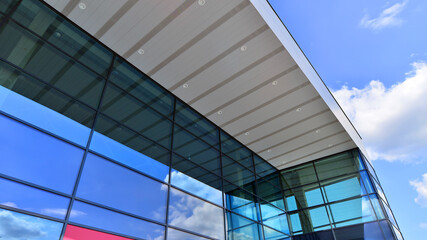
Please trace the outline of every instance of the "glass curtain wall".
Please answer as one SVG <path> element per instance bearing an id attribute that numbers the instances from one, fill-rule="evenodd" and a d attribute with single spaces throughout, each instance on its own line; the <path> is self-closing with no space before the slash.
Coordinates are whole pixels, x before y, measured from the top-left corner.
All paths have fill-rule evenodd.
<path id="1" fill-rule="evenodd" d="M 289 239 L 313 232 L 327 234 L 327 230 L 334 229 L 334 238 L 341 239 L 356 228 L 375 229 L 381 225 L 382 234 L 399 235 L 399 230 L 372 167 L 367 170 L 357 150 L 288 170 L 280 172 L 103 45 L 38 0 L 2 0 L 0 4 L 0 148 L 0 238 L 5 239 L 157 239 Z M 359 162 L 352 165 L 346 160 L 350 155 Z M 353 209 L 349 213 L 341 209 Z"/>

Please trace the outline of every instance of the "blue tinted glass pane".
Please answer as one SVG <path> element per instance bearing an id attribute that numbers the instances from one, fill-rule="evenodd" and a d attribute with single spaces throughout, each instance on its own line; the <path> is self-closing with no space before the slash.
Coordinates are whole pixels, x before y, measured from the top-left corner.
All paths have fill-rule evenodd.
<path id="1" fill-rule="evenodd" d="M 299 186 L 311 183 L 318 181 L 317 180 L 316 174 L 312 163 L 309 163 L 304 165 L 281 171 L 282 177 L 282 185 L 284 189 L 295 187 L 299 187 Z"/>
<path id="2" fill-rule="evenodd" d="M 231 188 L 235 185 L 227 185 L 227 189 L 225 189 L 226 203 L 226 208 L 241 215 L 254 220 L 259 221 L 259 204 L 255 196 L 237 187 Z"/>
<path id="3" fill-rule="evenodd" d="M 168 181 L 167 175 L 168 177 L 169 169 L 170 153 L 161 147 L 124 127 L 100 115 L 97 121 L 90 146 L 90 149 L 95 151 L 112 159 L 156 178 L 162 181 Z"/>
<path id="4" fill-rule="evenodd" d="M 227 239 L 234 240 L 246 239 L 251 240 L 255 240 L 262 239 L 262 231 L 259 226 L 259 225 L 251 221 L 236 214 L 231 213 L 227 212 L 226 216 L 226 220 L 227 224 L 226 227 Z"/>
<path id="5" fill-rule="evenodd" d="M 291 189 L 285 191 L 285 196 L 287 207 L 288 207 L 288 211 L 292 211 L 298 209 L 319 205 L 324 203 L 321 191 L 318 184 L 310 184 L 312 185 L 308 185 L 298 188 Z"/>
<path id="6" fill-rule="evenodd" d="M 399 230 L 394 226 L 393 225 L 393 230 L 395 234 L 395 236 L 396 236 L 398 240 L 403 240 L 403 237 Z"/>
<path id="7" fill-rule="evenodd" d="M 363 170 L 366 169 L 364 161 L 362 156 L 359 151 L 360 150 L 354 150 L 352 151 L 355 158 L 357 158 L 357 159 L 359 163 L 359 170 Z"/>
<path id="8" fill-rule="evenodd" d="M 332 202 L 352 197 L 366 194 L 365 190 L 361 182 L 362 180 L 360 174 L 357 174 L 348 176 L 335 178 L 331 180 L 321 182 L 322 188 L 324 192 L 326 201 Z"/>
<path id="9" fill-rule="evenodd" d="M 386 240 L 390 239 L 394 239 L 393 232 L 392 232 L 390 224 L 389 225 L 388 221 L 384 220 L 385 221 L 380 221 L 380 223 L 381 229 L 382 229 Z"/>
<path id="10" fill-rule="evenodd" d="M 380 205 L 380 203 L 378 197 L 375 195 L 370 195 L 370 199 L 373 206 L 375 212 L 378 219 L 383 219 L 385 218 L 384 213 Z"/>
<path id="11" fill-rule="evenodd" d="M 271 228 L 264 226 L 264 232 L 265 240 L 286 240 L 291 238 L 286 238 L 289 236 L 285 234 L 277 231 Z"/>
<path id="12" fill-rule="evenodd" d="M 352 152 L 348 151 L 343 153 L 337 154 L 326 158 L 319 161 L 314 162 L 317 173 L 320 181 L 322 180 L 350 173 L 358 172 L 360 168 L 360 163 L 358 159 L 357 160 L 358 153 L 355 157 Z"/>
<path id="13" fill-rule="evenodd" d="M 202 200 L 193 197 L 178 190 L 171 188 L 170 192 L 169 219 L 169 225 L 177 227 L 215 238 L 224 239 L 224 222 L 223 211 L 222 209 Z"/>
<path id="14" fill-rule="evenodd" d="M 255 178 L 253 172 L 252 172 L 243 166 L 239 164 L 233 160 L 223 155 L 222 160 L 223 172 L 223 176 L 225 179 L 233 184 L 253 193 L 253 187 L 255 184 Z"/>
<path id="15" fill-rule="evenodd" d="M 0 115 L 0 143 L 0 151 L 3 155 L 0 159 L 0 172 L 4 174 L 56 190 L 68 193 L 72 192 L 83 155 L 83 150 L 66 143 L 32 128 Z"/>
<path id="16" fill-rule="evenodd" d="M 265 177 L 277 172 L 277 170 L 263 159 L 257 155 L 254 155 L 255 170 L 256 174 L 260 176 L 265 178 Z"/>
<path id="17" fill-rule="evenodd" d="M 68 208 L 69 203 L 69 199 L 64 197 L 41 190 L 21 184 L 4 179 L 0 177 L 0 187 L 1 191 L 0 198 L 0 204 L 3 205 L 37 213 L 54 217 L 64 219 Z"/>
<path id="18" fill-rule="evenodd" d="M 359 198 L 350 200 L 338 203 L 332 204 L 329 206 L 331 211 L 331 217 L 334 221 L 336 226 L 337 227 L 349 225 L 357 223 L 361 223 L 375 220 L 376 218 L 371 206 L 370 202 L 368 197 Z"/>
<path id="19" fill-rule="evenodd" d="M 284 204 L 283 197 L 281 189 L 274 186 L 274 185 L 270 184 L 270 182 L 262 178 L 257 179 L 257 183 L 258 189 L 257 187 L 258 193 L 257 191 L 258 196 L 280 208 L 285 209 Z"/>
<path id="20" fill-rule="evenodd" d="M 379 225 L 377 222 L 372 222 L 374 223 L 361 224 L 354 226 L 339 228 L 334 230 L 336 239 L 339 240 L 357 239 L 372 240 L 382 240 L 384 239 Z"/>
<path id="21" fill-rule="evenodd" d="M 1 239 L 14 240 L 22 240 L 26 239 L 37 240 L 46 240 L 59 239 L 61 232 L 63 224 L 56 222 L 27 215 L 6 210 L 0 209 L 0 233 Z"/>
<path id="22" fill-rule="evenodd" d="M 374 189 L 372 185 L 372 183 L 369 177 L 367 172 L 365 171 L 363 171 L 359 174 L 361 174 L 361 177 L 366 190 L 369 193 L 374 193 Z"/>
<path id="23" fill-rule="evenodd" d="M 114 212 L 97 207 L 77 201 L 74 201 L 72 212 L 75 213 L 70 215 L 70 220 L 71 222 L 83 224 L 89 226 L 114 232 L 121 234 L 147 239 L 164 239 L 164 228 L 163 226 L 148 222 L 135 218 Z"/>
<path id="24" fill-rule="evenodd" d="M 222 201 L 221 180 L 218 176 L 203 169 L 196 165 L 190 161 L 182 158 L 174 154 L 172 165 L 173 169 L 171 175 L 171 184 L 189 192 L 214 203 L 223 206 Z M 180 171 L 174 170 L 176 169 Z"/>
<path id="25" fill-rule="evenodd" d="M 385 202 L 382 202 L 383 205 L 386 212 L 388 218 L 394 226 L 398 226 L 397 225 L 396 221 L 391 210 Z"/>
<path id="26" fill-rule="evenodd" d="M 375 181 L 372 182 L 375 184 L 376 191 L 381 198 L 381 199 L 387 203 L 388 203 L 384 193 L 380 185 Z"/>
<path id="27" fill-rule="evenodd" d="M 253 162 L 252 155 L 251 151 L 241 144 L 236 140 L 227 134 L 225 132 L 221 131 L 221 149 L 223 153 L 224 153 L 231 158 L 253 171 Z"/>
<path id="28" fill-rule="evenodd" d="M 77 196 L 82 198 L 134 214 L 162 222 L 165 221 L 167 190 L 167 186 L 137 173 L 126 168 L 113 163 L 90 153 L 87 157 L 78 189 Z"/>
<path id="29" fill-rule="evenodd" d="M 180 231 L 170 228 L 168 228 L 167 235 L 167 239 L 170 240 L 204 240 L 208 238 L 206 238 L 200 237 L 195 235 Z"/>
<path id="30" fill-rule="evenodd" d="M 296 213 L 290 215 L 292 232 L 296 234 L 308 233 L 321 230 L 330 229 L 330 225 L 328 216 L 325 207 L 320 207 L 307 210 L 300 211 Z"/>
<path id="31" fill-rule="evenodd" d="M 262 204 L 261 207 L 261 211 L 263 219 L 263 224 L 275 229 L 284 233 L 289 234 L 289 228 L 286 215 L 284 211 L 280 210 L 273 206 L 269 204 Z"/>

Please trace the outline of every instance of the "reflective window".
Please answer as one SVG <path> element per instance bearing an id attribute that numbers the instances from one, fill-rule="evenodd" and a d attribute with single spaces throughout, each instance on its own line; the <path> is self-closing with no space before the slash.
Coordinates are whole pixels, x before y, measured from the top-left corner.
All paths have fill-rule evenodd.
<path id="1" fill-rule="evenodd" d="M 204 240 L 208 238 L 205 238 L 191 234 L 173 229 L 174 228 L 168 228 L 167 235 L 167 239 L 170 240 Z"/>
<path id="2" fill-rule="evenodd" d="M 361 177 L 358 173 L 353 175 L 345 176 L 332 179 L 333 180 L 328 180 L 321 182 L 323 193 L 324 191 L 326 201 L 332 202 L 352 197 L 367 194 L 363 186 Z"/>
<path id="3" fill-rule="evenodd" d="M 1 178 L 0 179 L 0 187 L 1 191 L 0 198 L 0 205 L 4 205 L 7 206 L 37 213 L 50 216 L 57 218 L 64 219 L 69 205 L 69 199 L 64 197 L 41 190 L 18 183 Z"/>
<path id="4" fill-rule="evenodd" d="M 101 158 L 90 153 L 87 157 L 79 185 L 78 189 L 77 196 L 82 198 L 144 217 L 163 222 L 165 221 L 167 190 L 167 186 L 128 169 Z"/>
<path id="5" fill-rule="evenodd" d="M 285 201 L 287 206 L 287 210 L 290 211 L 309 207 L 322 204 L 324 203 L 322 195 L 320 188 L 318 184 L 311 184 L 298 188 L 291 189 L 285 191 Z"/>
<path id="6" fill-rule="evenodd" d="M 326 159 L 314 162 L 319 179 L 322 180 L 342 175 L 350 173 L 356 172 L 361 168 L 360 163 L 357 156 L 355 158 L 352 152 L 348 151 L 343 153 L 337 154 L 326 158 Z"/>
<path id="7" fill-rule="evenodd" d="M 378 219 L 383 219 L 385 218 L 384 213 L 380 205 L 380 203 L 378 197 L 375 195 L 371 195 L 369 196 L 375 212 Z"/>
<path id="8" fill-rule="evenodd" d="M 223 209 L 202 200 L 193 197 L 178 190 L 171 188 L 170 192 L 169 213 L 169 225 L 195 232 L 214 238 L 224 239 L 224 224 Z"/>
<path id="9" fill-rule="evenodd" d="M 221 149 L 223 153 L 224 153 L 229 157 L 233 159 L 238 162 L 252 171 L 253 171 L 253 162 L 252 155 L 251 151 L 241 144 L 236 140 L 227 134 L 223 131 L 221 131 Z"/>
<path id="10" fill-rule="evenodd" d="M 394 236 L 392 231 L 391 228 L 390 223 L 389 225 L 388 221 L 384 220 L 385 221 L 380 221 L 379 223 L 381 227 L 381 229 L 382 229 L 386 240 L 390 239 L 394 239 Z"/>
<path id="11" fill-rule="evenodd" d="M 59 239 L 61 232 L 63 224 L 56 222 L 27 215 L 6 210 L 0 208 L 0 233 L 1 239 L 13 240 L 18 239 L 44 240 Z"/>
<path id="12" fill-rule="evenodd" d="M 9 12 L 9 10 L 19 1 L 15 0 L 3 0 L 5 1 L 0 1 L 0 12 L 5 13 Z"/>
<path id="13" fill-rule="evenodd" d="M 265 240 L 288 240 L 291 238 L 286 238 L 289 236 L 285 234 L 268 227 L 265 226 L 263 227 L 264 231 Z"/>
<path id="14" fill-rule="evenodd" d="M 362 171 L 361 173 L 360 171 L 361 178 L 363 182 L 363 186 L 364 185 L 367 192 L 368 193 L 373 193 L 375 192 L 371 181 L 369 177 L 367 172 L 366 171 Z"/>
<path id="15" fill-rule="evenodd" d="M 217 151 L 207 144 L 201 141 L 197 138 L 188 132 L 181 128 L 175 125 L 174 132 L 173 148 L 176 153 L 189 160 L 218 175 L 221 173 L 220 169 L 219 152 Z"/>
<path id="16" fill-rule="evenodd" d="M 256 223 L 246 218 L 244 218 L 238 215 L 227 211 L 226 218 L 227 225 L 226 226 L 227 239 L 234 240 L 239 240 L 243 239 L 248 240 L 256 240 L 263 239 L 262 236 L 262 231 L 259 225 Z"/>
<path id="17" fill-rule="evenodd" d="M 241 215 L 254 220 L 259 221 L 259 204 L 255 196 L 237 187 L 232 190 L 225 191 L 226 201 L 226 208 Z"/>
<path id="18" fill-rule="evenodd" d="M 223 155 L 222 158 L 223 173 L 223 177 L 228 181 L 244 189 L 253 193 L 254 193 L 253 186 L 255 183 L 255 178 L 253 172 L 250 171 L 246 168 L 229 158 Z"/>
<path id="19" fill-rule="evenodd" d="M 121 124 L 167 148 L 170 148 L 172 126 L 172 122 L 168 120 L 163 116 L 149 107 L 133 96 L 125 92 L 112 84 L 108 84 L 103 100 L 101 110 L 102 113 L 110 117 Z"/>
<path id="20" fill-rule="evenodd" d="M 375 220 L 376 218 L 371 206 L 369 199 L 369 197 L 364 197 L 337 203 L 329 205 L 328 208 L 330 209 L 331 217 L 335 223 L 335 226 L 338 227 L 345 226 L 353 224 L 361 223 Z"/>
<path id="21" fill-rule="evenodd" d="M 185 129 L 202 139 L 211 145 L 217 148 L 218 147 L 219 135 L 218 137 L 219 132 L 218 128 L 204 117 L 177 99 L 175 114 L 175 122 Z"/>
<path id="22" fill-rule="evenodd" d="M 0 150 L 2 156 L 0 159 L 0 172 L 4 174 L 59 191 L 71 194 L 73 189 L 84 151 L 80 149 L 18 122 L 1 115 L 0 116 Z"/>
<path id="23" fill-rule="evenodd" d="M 383 205 L 388 218 L 394 226 L 397 226 L 397 224 L 393 214 L 391 210 L 385 202 L 382 202 Z"/>
<path id="24" fill-rule="evenodd" d="M 336 239 L 338 240 L 359 239 L 379 240 L 383 240 L 384 239 L 379 224 L 376 222 L 372 222 L 374 223 L 361 224 L 353 226 L 335 229 L 334 231 Z"/>
<path id="25" fill-rule="evenodd" d="M 309 239 L 322 240 L 328 240 L 335 239 L 331 230 L 324 230 L 326 231 L 321 231 L 310 233 L 300 235 L 296 235 L 292 236 L 292 239 L 295 240 L 305 240 Z"/>
<path id="26" fill-rule="evenodd" d="M 171 184 L 189 192 L 214 203 L 223 206 L 222 200 L 221 180 L 218 176 L 196 165 L 190 161 L 180 157 L 175 154 L 172 161 Z"/>
<path id="27" fill-rule="evenodd" d="M 148 222 L 135 218 L 114 212 L 77 201 L 74 201 L 72 212 L 75 213 L 70 215 L 70 222 L 78 223 L 97 228 L 106 230 L 120 234 L 147 239 L 164 239 L 164 228 L 163 226 Z"/>
<path id="28" fill-rule="evenodd" d="M 296 187 L 307 184 L 312 183 L 317 181 L 316 172 L 315 174 L 314 168 L 312 163 L 311 163 L 303 165 L 291 169 L 285 170 L 284 169 L 281 173 L 283 177 L 282 180 L 283 180 L 282 184 L 283 188 L 287 188 Z"/>
<path id="29" fill-rule="evenodd" d="M 285 209 L 284 204 L 282 192 L 280 188 L 277 188 L 264 179 L 259 179 L 258 178 L 257 183 L 258 196 L 267 201 L 280 208 Z"/>
<path id="30" fill-rule="evenodd" d="M 258 176 L 266 178 L 266 176 L 272 175 L 273 173 L 277 172 L 277 169 L 276 169 L 260 157 L 258 155 L 254 155 L 255 171 Z"/>
<path id="31" fill-rule="evenodd" d="M 66 230 L 64 236 L 64 240 L 108 240 L 131 240 L 130 238 L 126 238 L 114 235 L 101 232 L 84 228 L 71 225 L 67 225 Z"/>
<path id="32" fill-rule="evenodd" d="M 289 230 L 287 218 L 285 212 L 267 203 L 263 203 L 262 205 L 261 203 L 261 210 L 263 222 L 263 224 L 282 232 L 288 234 L 290 233 Z"/>
<path id="33" fill-rule="evenodd" d="M 315 231 L 330 229 L 330 225 L 328 216 L 326 210 L 324 206 L 320 207 L 314 208 L 297 212 L 290 215 L 292 231 L 295 234 L 309 233 Z"/>
<path id="34" fill-rule="evenodd" d="M 155 143 L 148 140 L 136 133 L 106 117 L 99 114 L 90 146 L 90 149 L 133 168 L 156 178 L 162 181 L 167 181 L 167 177 L 169 173 L 170 152 Z"/>
<path id="35" fill-rule="evenodd" d="M 398 240 L 403 240 L 403 237 L 399 230 L 394 226 L 393 225 L 393 230 L 395 234 L 395 237 L 396 235 Z"/>

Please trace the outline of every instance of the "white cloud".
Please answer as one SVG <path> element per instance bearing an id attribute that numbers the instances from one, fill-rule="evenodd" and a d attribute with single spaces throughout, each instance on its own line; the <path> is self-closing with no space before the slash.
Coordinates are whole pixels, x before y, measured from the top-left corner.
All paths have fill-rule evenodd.
<path id="1" fill-rule="evenodd" d="M 427 229 L 427 223 L 420 223 L 419 227 L 420 225 L 420 228 Z"/>
<path id="2" fill-rule="evenodd" d="M 42 213 L 49 215 L 52 215 L 65 216 L 67 212 L 67 209 L 53 208 L 45 208 L 47 209 L 42 209 Z M 80 216 L 87 215 L 87 214 L 81 211 L 76 210 L 72 210 L 70 215 L 71 217 L 75 217 Z"/>
<path id="3" fill-rule="evenodd" d="M 402 19 L 398 18 L 398 14 L 402 11 L 407 3 L 407 0 L 402 1 L 404 2 L 398 3 L 397 3 L 388 8 L 384 9 L 381 13 L 377 18 L 370 18 L 366 13 L 362 19 L 361 18 L 360 24 L 362 27 L 369 28 L 374 30 L 378 30 L 388 26 L 397 26 L 401 24 L 402 23 Z"/>
<path id="4" fill-rule="evenodd" d="M 416 203 L 423 207 L 427 207 L 427 173 L 425 173 L 424 175 L 423 173 L 422 179 L 421 181 L 417 180 L 410 181 L 410 185 L 414 187 L 418 194 L 418 195 L 414 200 Z M 427 228 L 427 223 L 424 224 L 425 228 Z"/>
<path id="5" fill-rule="evenodd" d="M 0 211 L 0 238 L 3 239 L 13 240 L 32 239 L 37 239 L 46 235 L 46 233 L 41 230 L 41 225 L 33 222 L 27 221 L 16 216 L 9 211 Z"/>
<path id="6" fill-rule="evenodd" d="M 405 80 L 388 88 L 380 81 L 371 81 L 370 84 L 362 89 L 343 87 L 339 90 L 333 92 L 335 97 L 361 134 L 365 142 L 370 159 L 374 160 L 379 159 L 383 159 L 391 161 L 398 160 L 407 160 L 416 161 L 422 159 L 427 152 L 427 63 L 418 62 L 412 64 L 414 70 L 408 73 Z"/>
<path id="7" fill-rule="evenodd" d="M 10 206 L 8 207 L 18 208 L 17 204 L 13 202 L 3 202 L 5 203 L 0 203 L 1 205 Z"/>

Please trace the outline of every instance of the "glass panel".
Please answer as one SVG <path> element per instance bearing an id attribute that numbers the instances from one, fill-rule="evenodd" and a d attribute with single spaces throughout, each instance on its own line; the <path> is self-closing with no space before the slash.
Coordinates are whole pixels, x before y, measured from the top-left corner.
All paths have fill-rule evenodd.
<path id="1" fill-rule="evenodd" d="M 11 8 L 19 1 L 17 0 L 4 0 L 0 1 L 0 12 L 4 13 L 8 13 Z"/>
<path id="2" fill-rule="evenodd" d="M 259 179 L 257 180 L 258 192 L 258 196 L 276 206 L 280 208 L 285 209 L 284 204 L 282 192 L 280 189 L 275 187 L 271 184 L 263 179 Z"/>
<path id="3" fill-rule="evenodd" d="M 114 235 L 101 232 L 84 228 L 71 225 L 67 225 L 66 232 L 65 230 L 64 240 L 130 240 L 130 238 L 126 238 Z"/>
<path id="4" fill-rule="evenodd" d="M 79 185 L 77 195 L 79 197 L 108 206 L 124 211 L 162 222 L 165 221 L 167 193 L 167 186 L 128 169 L 101 158 L 90 153 L 87 157 Z"/>
<path id="5" fill-rule="evenodd" d="M 84 152 L 83 150 L 66 143 L 32 128 L 15 121 L 0 114 L 0 143 L 0 151 L 3 155 L 0 159 L 0 172 L 4 174 L 56 190 L 68 193 L 72 192 L 80 165 Z"/>
<path id="6" fill-rule="evenodd" d="M 254 183 L 255 185 L 255 180 L 253 172 L 250 171 L 246 168 L 229 158 L 223 155 L 222 158 L 223 173 L 223 177 L 228 181 L 238 186 L 243 188 L 248 191 L 249 191 L 254 194 L 253 187 Z"/>
<path id="7" fill-rule="evenodd" d="M 380 221 L 379 223 L 382 229 L 386 240 L 391 239 L 395 239 L 392 231 L 391 228 L 390 223 L 389 225 L 388 221 L 384 220 L 385 221 Z"/>
<path id="8" fill-rule="evenodd" d="M 373 181 L 375 185 L 375 187 L 379 196 L 381 197 L 381 199 L 387 203 L 388 203 L 384 193 L 380 185 L 375 181 Z"/>
<path id="9" fill-rule="evenodd" d="M 386 203 L 382 202 L 388 218 L 394 226 L 397 226 L 397 224 L 393 214 L 391 210 Z"/>
<path id="10" fill-rule="evenodd" d="M 123 125 L 146 137 L 167 148 L 170 148 L 172 126 L 172 122 L 168 120 L 163 116 L 153 110 L 131 95 L 123 91 L 111 84 L 109 84 L 106 90 L 101 108 L 101 112 Z"/>
<path id="11" fill-rule="evenodd" d="M 260 157 L 258 155 L 254 155 L 254 159 L 255 167 L 256 174 L 262 177 L 270 179 L 266 176 L 273 175 L 273 173 L 277 172 L 277 169 L 276 169 Z"/>
<path id="12" fill-rule="evenodd" d="M 227 184 L 227 188 L 225 189 L 226 203 L 226 208 L 241 215 L 254 220 L 259 221 L 259 204 L 255 196 L 241 189 L 236 187 L 232 190 L 230 184 Z"/>
<path id="13" fill-rule="evenodd" d="M 176 155 L 174 155 L 172 162 L 171 184 L 189 192 L 214 203 L 223 206 L 222 198 L 221 183 L 221 179 L 216 175 L 196 165 L 190 161 L 180 157 Z"/>
<path id="14" fill-rule="evenodd" d="M 262 205 L 261 203 L 261 210 L 263 222 L 263 224 L 273 228 L 284 233 L 288 234 L 290 233 L 287 218 L 285 212 L 267 203 L 263 203 Z"/>
<path id="15" fill-rule="evenodd" d="M 219 152 L 214 149 L 209 145 L 203 142 L 189 133 L 183 129 L 175 125 L 174 132 L 173 148 L 175 152 L 179 154 L 183 157 L 201 166 L 206 169 L 219 175 L 221 174 L 219 156 Z"/>
<path id="16" fill-rule="evenodd" d="M 371 206 L 370 202 L 368 197 L 358 198 L 338 203 L 332 204 L 328 206 L 331 212 L 331 217 L 334 222 L 336 227 L 346 226 L 353 224 L 366 222 L 375 220 L 376 218 Z"/>
<path id="17" fill-rule="evenodd" d="M 61 232 L 63 224 L 56 222 L 31 216 L 10 211 L 6 210 L 0 209 L 0 233 L 1 239 L 10 240 L 20 239 L 43 240 L 59 239 Z"/>
<path id="18" fill-rule="evenodd" d="M 378 178 L 373 167 L 369 161 L 365 159 L 365 162 L 367 162 L 368 170 L 370 173 L 375 179 L 375 180 L 379 182 Z"/>
<path id="19" fill-rule="evenodd" d="M 365 171 L 361 171 L 363 172 L 360 172 L 361 177 L 366 190 L 369 193 L 373 193 L 375 192 L 370 179 L 367 172 Z"/>
<path id="20" fill-rule="evenodd" d="M 323 193 L 324 191 L 326 201 L 332 202 L 352 197 L 366 194 L 365 188 L 364 190 L 361 177 L 358 173 L 353 175 L 345 176 L 332 179 L 333 180 L 328 180 L 321 182 Z"/>
<path id="21" fill-rule="evenodd" d="M 256 240 L 263 239 L 262 236 L 262 231 L 259 226 L 259 225 L 252 221 L 248 219 L 242 217 L 236 214 L 230 213 L 232 212 L 227 212 L 226 216 L 227 224 L 227 230 L 226 228 L 227 235 L 227 239 L 232 240 Z"/>
<path id="22" fill-rule="evenodd" d="M 393 225 L 393 229 L 396 236 L 398 240 L 403 240 L 403 237 L 399 230 L 394 226 Z"/>
<path id="23" fill-rule="evenodd" d="M 304 235 L 298 235 L 292 236 L 292 239 L 295 240 L 309 240 L 313 239 L 318 240 L 328 240 L 335 239 L 331 230 L 326 230 L 328 231 L 320 231 L 312 233 L 302 234 Z"/>
<path id="24" fill-rule="evenodd" d="M 171 117 L 173 109 L 174 97 L 169 93 L 148 77 L 139 71 L 139 70 L 120 59 L 116 59 L 112 73 L 110 77 L 110 81 L 117 85 L 127 93 L 131 94 L 133 96 L 151 107 L 166 116 Z"/>
<path id="25" fill-rule="evenodd" d="M 1 191 L 0 198 L 0 204 L 11 207 L 54 217 L 64 219 L 69 205 L 69 199 L 64 197 L 41 190 L 18 183 L 14 182 L 1 178 L 0 179 L 0 187 Z"/>
<path id="26" fill-rule="evenodd" d="M 367 161 L 367 160 L 363 158 L 361 152 L 360 154 L 359 150 L 353 150 L 352 152 L 354 157 L 358 159 L 357 160 L 359 163 L 359 170 L 366 170 L 366 169 L 365 165 L 364 160 Z"/>
<path id="27" fill-rule="evenodd" d="M 348 151 L 343 153 L 337 154 L 326 158 L 325 160 L 315 161 L 315 165 L 319 180 L 322 180 L 342 175 L 357 172 L 360 168 L 360 162 L 353 156 L 352 152 Z"/>
<path id="28" fill-rule="evenodd" d="M 94 108 L 97 108 L 105 81 L 101 77 L 90 70 L 71 59 L 52 47 L 41 41 L 12 22 L 7 23 L 0 28 L 0 57 L 12 63 L 52 86 L 85 103 Z M 35 97 L 37 99 L 46 98 L 46 91 L 39 91 Z"/>
<path id="29" fill-rule="evenodd" d="M 382 240 L 384 239 L 380 228 L 378 223 L 377 222 L 373 222 L 373 223 L 362 224 L 358 225 L 341 228 L 336 229 L 334 230 L 336 239 L 339 240 L 357 239 Z"/>
<path id="30" fill-rule="evenodd" d="M 163 181 L 167 182 L 168 180 L 170 156 L 170 152 L 165 149 L 123 126 L 99 114 L 90 146 L 90 149 L 102 154 L 110 158 Z"/>
<path id="31" fill-rule="evenodd" d="M 0 110 L 5 112 L 43 129 L 81 145 L 86 146 L 95 115 L 95 111 L 86 106 L 81 103 L 74 100 L 64 94 L 29 76 L 23 73 L 17 69 L 1 61 L 0 62 Z"/>
<path id="32" fill-rule="evenodd" d="M 181 101 L 177 100 L 176 110 L 175 115 L 175 122 L 185 129 L 192 133 L 198 137 L 201 138 L 208 143 L 217 148 L 219 139 L 218 132 L 218 128 L 210 122 L 203 116 L 191 109 L 183 103 Z"/>
<path id="33" fill-rule="evenodd" d="M 223 209 L 204 201 L 193 197 L 171 187 L 170 191 L 169 220 L 169 224 L 177 227 L 215 238 L 224 239 L 224 226 Z"/>
<path id="34" fill-rule="evenodd" d="M 98 43 L 88 35 L 83 32 L 47 7 L 42 3 L 38 1 L 23 1 L 20 5 L 17 10 L 11 17 L 41 37 L 84 64 L 91 68 L 98 73 L 106 76 L 112 57 L 112 53 Z"/>
<path id="35" fill-rule="evenodd" d="M 314 208 L 297 212 L 298 213 L 291 214 L 290 216 L 292 231 L 295 234 L 309 233 L 315 231 L 330 229 L 330 225 L 328 216 L 326 210 L 324 206 L 320 207 Z"/>
<path id="36" fill-rule="evenodd" d="M 376 214 L 377 218 L 379 219 L 383 219 L 385 218 L 384 213 L 381 207 L 378 197 L 375 195 L 370 195 L 370 199 Z"/>
<path id="37" fill-rule="evenodd" d="M 173 229 L 174 228 L 168 228 L 167 237 L 168 240 L 203 240 L 208 238 L 205 238 L 191 234 Z"/>
<path id="38" fill-rule="evenodd" d="M 236 140 L 227 134 L 225 132 L 221 131 L 221 148 L 222 152 L 226 154 L 229 157 L 233 159 L 238 162 L 252 171 L 253 171 L 253 164 L 252 155 L 251 151 L 241 144 Z"/>
<path id="39" fill-rule="evenodd" d="M 281 173 L 283 177 L 282 180 L 282 185 L 284 189 L 295 187 L 315 182 L 317 182 L 317 179 L 315 171 L 312 163 L 308 163 L 310 164 L 307 164 L 289 169 L 283 170 Z"/>
<path id="40" fill-rule="evenodd" d="M 285 201 L 287 205 L 288 211 L 292 211 L 295 210 L 309 207 L 322 204 L 324 203 L 321 191 L 318 184 L 311 184 L 298 188 L 291 189 L 285 191 Z"/>
<path id="41" fill-rule="evenodd" d="M 73 205 L 73 211 L 75 213 L 70 215 L 70 222 L 78 223 L 93 227 L 110 231 L 125 235 L 133 236 L 146 239 L 164 239 L 164 228 L 163 226 L 148 222 L 135 218 L 114 212 L 77 201 L 75 201 Z"/>
<path id="42" fill-rule="evenodd" d="M 265 240 L 287 240 L 291 239 L 286 237 L 288 237 L 288 235 L 282 233 L 268 227 L 264 226 L 264 232 Z"/>

